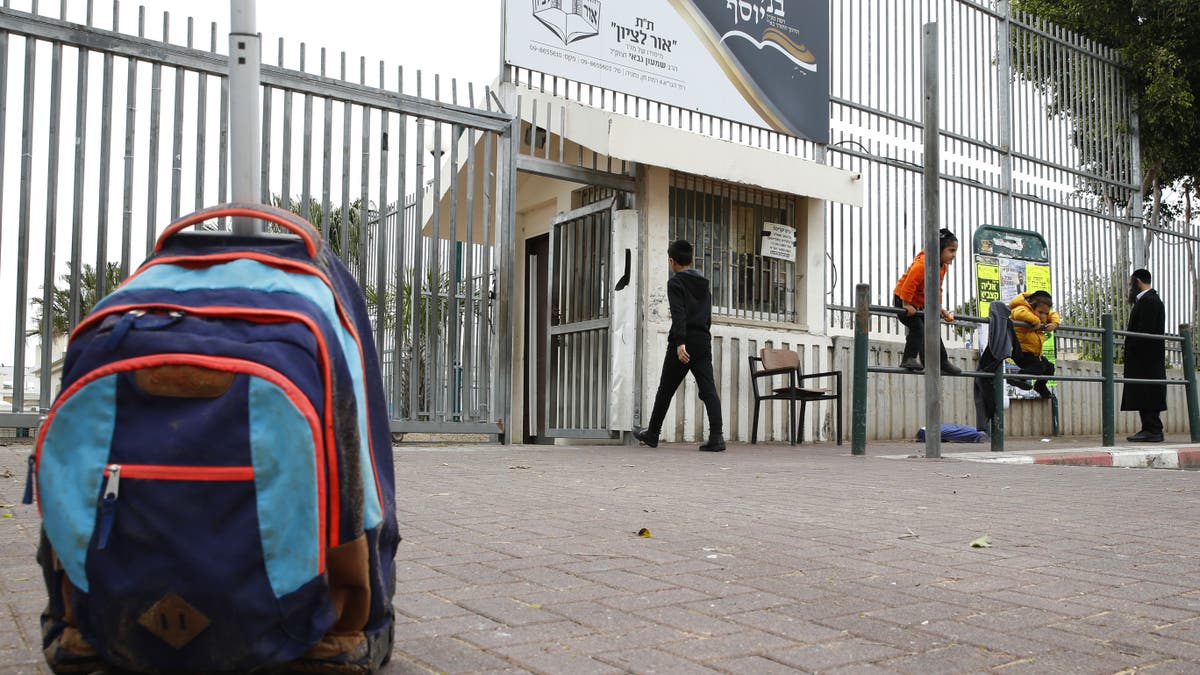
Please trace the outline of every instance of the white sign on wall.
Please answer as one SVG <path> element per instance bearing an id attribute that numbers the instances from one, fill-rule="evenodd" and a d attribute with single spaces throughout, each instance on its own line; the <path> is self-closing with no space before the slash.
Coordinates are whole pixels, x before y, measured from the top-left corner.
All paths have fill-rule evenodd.
<path id="1" fill-rule="evenodd" d="M 796 229 L 783 224 L 764 222 L 762 234 L 761 256 L 768 257 L 795 262 L 796 250 Z"/>
<path id="2" fill-rule="evenodd" d="M 504 58 L 507 64 L 719 117 L 825 143 L 829 135 L 829 0 L 506 0 Z"/>

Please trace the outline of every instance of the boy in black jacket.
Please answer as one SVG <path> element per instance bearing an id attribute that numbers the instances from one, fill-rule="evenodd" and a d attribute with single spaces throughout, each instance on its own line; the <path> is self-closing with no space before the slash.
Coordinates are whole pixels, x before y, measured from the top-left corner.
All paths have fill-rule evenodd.
<path id="1" fill-rule="evenodd" d="M 673 275 L 667 282 L 667 292 L 672 320 L 668 338 L 668 347 L 653 410 L 647 428 L 635 427 L 633 433 L 635 438 L 652 448 L 657 446 L 662 424 L 673 396 L 689 369 L 695 378 L 709 418 L 709 437 L 707 442 L 698 448 L 702 451 L 720 452 L 726 449 L 723 433 L 722 413 L 713 375 L 710 328 L 712 303 L 709 282 L 702 274 L 693 268 L 693 247 L 687 240 L 674 241 L 668 248 L 669 262 Z"/>

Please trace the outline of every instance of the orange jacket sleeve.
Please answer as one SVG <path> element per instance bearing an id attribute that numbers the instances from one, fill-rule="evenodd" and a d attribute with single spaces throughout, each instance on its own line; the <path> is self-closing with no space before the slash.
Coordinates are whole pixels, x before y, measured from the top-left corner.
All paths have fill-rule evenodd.
<path id="1" fill-rule="evenodd" d="M 898 282 L 893 292 L 905 302 L 917 308 L 923 308 L 925 304 L 924 291 L 925 259 L 923 250 L 915 258 Z M 942 291 L 941 282 L 944 278 L 947 271 L 947 265 L 941 265 L 939 272 L 939 296 Z"/>
<path id="2" fill-rule="evenodd" d="M 905 302 L 919 308 L 924 307 L 924 278 L 925 262 L 924 253 L 920 251 L 894 287 L 894 295 L 900 298 Z"/>

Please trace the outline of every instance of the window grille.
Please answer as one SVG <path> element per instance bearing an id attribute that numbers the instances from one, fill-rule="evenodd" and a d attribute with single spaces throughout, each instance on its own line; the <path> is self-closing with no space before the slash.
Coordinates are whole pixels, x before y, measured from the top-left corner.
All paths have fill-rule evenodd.
<path id="1" fill-rule="evenodd" d="M 673 174 L 670 190 L 669 217 L 670 240 L 687 239 L 695 248 L 695 266 L 712 282 L 713 314 L 751 319 L 790 322 L 795 320 L 795 261 L 761 256 L 763 223 L 776 223 L 797 229 L 796 200 L 793 196 L 749 188 L 684 174 Z"/>

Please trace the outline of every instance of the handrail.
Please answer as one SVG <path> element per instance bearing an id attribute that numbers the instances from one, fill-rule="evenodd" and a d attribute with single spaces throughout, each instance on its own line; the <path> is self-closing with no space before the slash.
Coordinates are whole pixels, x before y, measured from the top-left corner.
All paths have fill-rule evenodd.
<path id="1" fill-rule="evenodd" d="M 1088 333 L 1102 335 L 1102 376 L 1070 375 L 1055 375 L 1045 378 L 1060 381 L 1097 382 L 1102 383 L 1102 443 L 1105 448 L 1115 446 L 1115 383 L 1185 385 L 1189 420 L 1189 430 L 1192 442 L 1200 442 L 1200 409 L 1190 327 L 1187 323 L 1179 325 L 1179 334 L 1152 334 L 1114 329 L 1112 314 L 1102 316 L 1103 329 L 1060 325 L 1055 332 Z M 865 455 L 866 433 L 866 376 L 867 372 L 913 375 L 922 373 L 891 366 L 871 366 L 867 364 L 870 316 L 898 316 L 905 312 L 901 308 L 869 304 L 870 285 L 860 284 L 856 287 L 854 368 L 852 406 L 852 455 Z M 1116 335 L 1160 339 L 1167 342 L 1180 342 L 1184 358 L 1184 379 L 1117 377 L 1113 371 Z M 1008 374 L 1002 365 L 995 373 L 979 371 L 963 371 L 957 377 L 992 378 L 996 409 L 992 422 L 991 439 L 993 451 L 1004 451 L 1004 409 L 1002 404 L 1004 380 L 1031 380 L 1031 374 L 1016 373 Z M 949 325 L 960 323 L 988 323 L 988 319 L 966 315 L 956 315 L 954 322 L 943 322 Z M 1052 400 L 1055 434 L 1058 428 L 1058 402 L 1056 398 Z M 1012 321 L 1014 325 L 1033 326 L 1025 321 Z"/>

